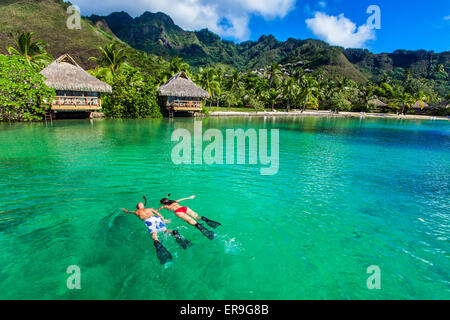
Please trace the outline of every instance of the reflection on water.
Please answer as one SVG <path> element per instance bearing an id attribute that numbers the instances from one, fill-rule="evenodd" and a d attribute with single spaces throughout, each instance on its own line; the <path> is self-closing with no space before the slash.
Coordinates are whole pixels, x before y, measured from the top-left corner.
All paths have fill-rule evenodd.
<path id="1" fill-rule="evenodd" d="M 450 126 L 447 122 L 320 118 L 268 118 L 201 118 L 203 129 L 214 128 L 223 131 L 237 128 L 280 129 L 280 170 L 276 176 L 260 176 L 258 165 L 173 165 L 171 161 L 171 133 L 179 127 L 193 132 L 195 119 L 54 121 L 52 125 L 34 124 L 0 125 L 0 298 L 78 299 L 359 299 L 450 298 L 449 286 L 450 140 Z M 121 212 L 122 206 L 131 209 L 147 194 L 150 206 L 159 207 L 159 200 L 169 193 L 178 199 L 195 194 L 196 198 L 185 203 L 199 213 L 221 222 L 215 241 L 209 240 L 168 212 L 160 212 L 195 245 L 185 251 L 170 237 L 162 236 L 162 241 L 174 257 L 173 263 L 165 269 L 159 265 L 153 244 L 144 224 L 135 217 Z M 383 290 L 376 292 L 368 290 L 366 269 L 370 265 L 381 266 Z M 82 290 L 70 291 L 66 289 L 67 266 L 80 265 L 82 276 Z"/>

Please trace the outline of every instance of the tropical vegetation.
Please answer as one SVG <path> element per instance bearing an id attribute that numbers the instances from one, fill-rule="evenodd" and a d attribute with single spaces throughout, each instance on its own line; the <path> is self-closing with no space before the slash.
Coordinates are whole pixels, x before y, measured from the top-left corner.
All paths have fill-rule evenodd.
<path id="1" fill-rule="evenodd" d="M 44 78 L 30 65 L 29 61 L 20 55 L 7 56 L 5 55 L 0 55 L 0 121 L 29 121 L 41 119 L 48 108 L 56 93 L 44 84 Z"/>
<path id="2" fill-rule="evenodd" d="M 248 71 L 230 70 L 220 65 L 194 69 L 181 58 L 177 56 L 155 68 L 141 67 L 145 61 L 154 62 L 146 53 L 138 53 L 129 51 L 127 46 L 113 39 L 112 41 L 98 48 L 98 54 L 89 59 L 97 65 L 89 71 L 99 79 L 112 85 L 113 93 L 104 96 L 103 111 L 107 117 L 118 118 L 142 118 L 162 116 L 156 93 L 157 88 L 175 74 L 182 71 L 186 72 L 194 82 L 210 93 L 211 98 L 206 101 L 206 106 L 218 108 L 239 108 L 257 110 L 270 110 L 283 109 L 284 111 L 314 109 L 318 110 L 368 112 L 388 112 L 401 113 L 422 112 L 426 104 L 437 104 L 449 98 L 439 94 L 435 80 L 416 76 L 408 69 L 394 76 L 387 72 L 377 81 L 359 81 L 343 76 L 337 76 L 323 69 L 312 70 L 301 64 L 280 64 L 275 62 L 257 71 Z M 2 120 L 17 121 L 26 121 L 40 119 L 54 92 L 46 87 L 38 72 L 51 61 L 50 56 L 45 50 L 45 43 L 39 40 L 32 41 L 33 33 L 25 32 L 15 38 L 13 45 L 8 48 L 9 56 L 1 56 L 0 73 L 1 77 L 0 90 L 2 94 Z M 433 114 L 449 115 L 448 108 L 443 107 L 432 110 Z M 437 65 L 433 72 L 439 74 L 446 71 L 444 67 Z M 6 76 L 15 73 L 15 77 Z"/>

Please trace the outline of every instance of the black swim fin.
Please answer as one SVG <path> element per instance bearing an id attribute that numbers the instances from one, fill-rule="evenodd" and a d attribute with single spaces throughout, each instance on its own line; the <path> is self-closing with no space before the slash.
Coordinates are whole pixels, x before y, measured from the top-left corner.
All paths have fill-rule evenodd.
<path id="1" fill-rule="evenodd" d="M 172 260 L 172 257 L 170 253 L 159 241 L 155 240 L 154 243 L 157 252 L 157 256 L 160 261 L 161 264 L 163 265 L 168 262 Z"/>
<path id="2" fill-rule="evenodd" d="M 209 226 L 213 228 L 216 228 L 221 225 L 221 223 L 210 220 L 207 218 L 203 216 L 200 218 Z"/>
<path id="3" fill-rule="evenodd" d="M 178 231 L 176 230 L 173 231 L 173 236 L 174 236 L 177 242 L 183 249 L 187 249 L 187 248 L 192 246 L 192 243 L 188 240 L 180 235 Z"/>
<path id="4" fill-rule="evenodd" d="M 200 230 L 202 234 L 206 236 L 208 239 L 213 240 L 214 236 L 214 232 L 211 231 L 207 229 L 202 225 L 198 223 L 195 226 Z"/>

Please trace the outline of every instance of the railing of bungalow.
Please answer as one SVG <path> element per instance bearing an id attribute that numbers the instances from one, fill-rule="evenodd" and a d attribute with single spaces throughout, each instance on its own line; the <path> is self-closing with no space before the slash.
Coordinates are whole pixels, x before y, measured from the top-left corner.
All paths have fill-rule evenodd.
<path id="1" fill-rule="evenodd" d="M 177 100 L 170 103 L 169 102 L 169 106 L 175 109 L 202 109 L 202 103 L 203 102 L 199 101 L 181 100 Z"/>
<path id="2" fill-rule="evenodd" d="M 100 104 L 100 101 L 98 97 L 86 97 L 66 96 L 57 96 L 54 101 L 54 105 L 73 105 L 92 106 L 96 106 Z"/>

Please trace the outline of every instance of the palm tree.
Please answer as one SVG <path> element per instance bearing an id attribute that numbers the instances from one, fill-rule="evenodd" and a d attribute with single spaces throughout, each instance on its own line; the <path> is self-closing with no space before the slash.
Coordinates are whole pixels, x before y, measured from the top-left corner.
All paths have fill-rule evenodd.
<path id="1" fill-rule="evenodd" d="M 285 78 L 283 85 L 283 94 L 287 102 L 286 111 L 289 112 L 290 108 L 290 101 L 295 100 L 296 94 L 297 96 L 298 87 L 294 78 L 290 77 L 286 79 Z"/>
<path id="2" fill-rule="evenodd" d="M 201 86 L 207 91 L 208 91 L 211 97 L 211 102 L 210 106 L 212 105 L 214 97 L 214 93 L 218 92 L 220 89 L 220 84 L 218 80 L 217 79 L 217 73 L 215 69 L 211 67 L 204 69 L 200 69 L 200 72 L 197 79 Z"/>
<path id="3" fill-rule="evenodd" d="M 268 72 L 267 71 L 267 76 L 269 80 L 270 89 L 271 88 L 275 87 L 278 85 L 278 81 L 281 76 L 281 69 L 280 65 L 276 63 L 272 63 L 270 68 Z"/>
<path id="4" fill-rule="evenodd" d="M 307 76 L 303 85 L 300 95 L 299 94 L 300 101 L 302 105 L 302 113 L 306 108 L 308 106 L 312 107 L 316 109 L 317 109 L 319 104 L 318 99 L 319 94 L 318 90 L 317 81 L 311 76 Z"/>
<path id="5" fill-rule="evenodd" d="M 189 73 L 190 68 L 189 64 L 183 61 L 183 59 L 177 56 L 176 56 L 171 60 L 170 64 L 170 68 L 171 76 L 182 71 L 188 73 Z"/>
<path id="6" fill-rule="evenodd" d="M 403 90 L 398 90 L 395 94 L 393 102 L 394 102 L 396 108 L 400 107 L 400 113 L 404 115 L 405 113 L 416 101 L 413 96 Z"/>
<path id="7" fill-rule="evenodd" d="M 362 102 L 363 110 L 365 112 L 369 110 L 369 101 L 375 98 L 376 97 L 375 92 L 376 87 L 373 83 L 369 82 L 366 84 L 361 84 L 358 91 L 360 98 Z"/>
<path id="8" fill-rule="evenodd" d="M 118 42 L 113 42 L 113 43 L 105 45 L 105 47 L 98 47 L 101 54 L 101 58 L 93 57 L 88 59 L 96 62 L 100 64 L 100 68 L 97 70 L 97 74 L 107 80 L 111 81 L 127 67 L 129 66 L 126 62 L 128 56 L 126 53 L 126 48 L 124 47 L 120 48 Z"/>
<path id="9" fill-rule="evenodd" d="M 242 73 L 238 71 L 235 70 L 231 75 L 227 77 L 226 85 L 225 87 L 229 94 L 234 96 L 235 98 L 240 99 L 241 95 L 241 91 L 243 87 L 242 78 Z M 230 99 L 226 99 L 228 100 L 228 107 L 230 107 Z"/>
<path id="10" fill-rule="evenodd" d="M 429 97 L 421 90 L 417 91 L 412 95 L 412 96 L 415 101 L 414 103 L 417 102 L 419 102 L 422 110 L 424 107 L 424 103 L 428 101 L 429 101 Z"/>
<path id="11" fill-rule="evenodd" d="M 28 64 L 38 70 L 44 66 L 52 61 L 54 59 L 44 50 L 47 45 L 44 41 L 32 41 L 32 37 L 34 36 L 34 32 L 26 32 L 20 34 L 14 41 L 16 48 L 9 46 L 7 49 L 9 54 L 13 54 L 21 56 L 26 60 Z"/>
<path id="12" fill-rule="evenodd" d="M 276 111 L 274 107 L 281 95 L 281 93 L 279 89 L 277 88 L 270 88 L 270 90 L 266 92 L 266 99 L 269 104 L 271 107 L 272 112 Z"/>
<path id="13" fill-rule="evenodd" d="M 229 79 L 229 90 L 234 91 L 241 88 L 242 84 L 242 76 L 241 72 L 237 71 L 234 71 Z"/>

